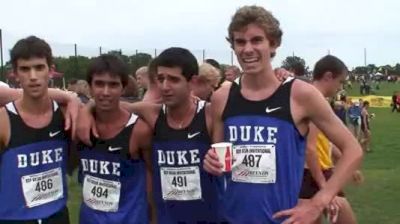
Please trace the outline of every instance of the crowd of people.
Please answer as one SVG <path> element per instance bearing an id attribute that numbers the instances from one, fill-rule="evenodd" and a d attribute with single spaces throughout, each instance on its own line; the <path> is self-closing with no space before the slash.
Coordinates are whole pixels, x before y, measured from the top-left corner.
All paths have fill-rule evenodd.
<path id="1" fill-rule="evenodd" d="M 70 224 L 67 202 L 67 168 L 78 168 L 78 179 L 82 192 L 79 220 L 81 224 L 178 223 L 276 223 L 292 224 L 321 223 L 325 215 L 331 223 L 356 223 L 356 218 L 342 191 L 343 187 L 352 178 L 359 182 L 363 178 L 358 170 L 363 154 L 360 144 L 334 112 L 326 97 L 333 97 L 341 88 L 347 76 L 347 67 L 339 58 L 329 55 L 322 57 L 313 68 L 313 81 L 309 83 L 289 76 L 285 71 L 275 72 L 270 63 L 281 43 L 282 33 L 279 22 L 268 10 L 258 6 L 243 6 L 236 11 L 228 27 L 228 40 L 235 53 L 242 70 L 233 66 L 225 69 L 223 75 L 217 61 L 209 59 L 199 66 L 193 54 L 185 48 L 171 47 L 162 52 L 145 67 L 138 69 L 134 76 L 128 74 L 127 66 L 117 56 L 106 54 L 93 58 L 88 67 L 86 80 L 70 80 L 69 90 L 76 92 L 78 97 L 68 92 L 48 88 L 49 68 L 52 63 L 51 47 L 42 39 L 32 36 L 19 40 L 11 50 L 11 62 L 22 90 L 0 87 L 0 103 L 6 106 L 0 109 L 0 142 L 2 155 L 0 159 L 0 200 L 6 202 L 0 208 L 0 223 L 27 223 Z M 210 145 L 221 142 L 232 142 L 231 171 L 224 172 L 219 157 Z M 363 102 L 362 116 L 368 116 L 368 102 Z M 362 126 L 368 130 L 368 121 Z"/>

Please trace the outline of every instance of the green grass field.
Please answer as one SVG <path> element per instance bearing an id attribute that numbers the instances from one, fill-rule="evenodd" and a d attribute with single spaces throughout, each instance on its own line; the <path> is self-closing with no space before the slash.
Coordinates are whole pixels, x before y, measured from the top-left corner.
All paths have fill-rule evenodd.
<path id="1" fill-rule="evenodd" d="M 353 206 L 360 224 L 400 224 L 400 214 L 397 203 L 400 201 L 400 147 L 399 141 L 400 129 L 400 113 L 391 113 L 389 108 L 371 108 L 370 111 L 376 113 L 376 118 L 371 121 L 372 137 L 371 153 L 365 154 L 362 168 L 365 178 L 365 182 L 360 186 L 355 186 L 349 185 L 346 189 L 346 193 L 349 200 Z M 71 223 L 78 223 L 79 206 L 81 198 L 80 188 L 76 182 L 76 177 L 69 181 L 69 185 L 70 199 L 68 204 L 70 211 Z M 383 83 L 377 95 L 382 95 L 391 96 L 394 90 L 400 90 L 400 84 L 391 84 Z M 352 90 L 348 90 L 348 95 L 357 96 L 359 89 L 357 85 L 354 85 Z"/>

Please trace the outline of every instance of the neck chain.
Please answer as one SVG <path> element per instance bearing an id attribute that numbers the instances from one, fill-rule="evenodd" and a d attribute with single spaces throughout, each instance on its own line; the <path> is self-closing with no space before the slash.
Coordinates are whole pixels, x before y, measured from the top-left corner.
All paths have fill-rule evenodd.
<path id="1" fill-rule="evenodd" d="M 171 121 L 176 125 L 177 125 L 179 129 L 182 129 L 185 121 L 187 118 L 187 117 L 191 111 L 191 104 L 190 104 L 188 109 L 187 109 L 185 114 L 183 115 L 181 120 L 179 121 L 175 120 L 170 113 L 166 113 L 171 115 L 169 115 L 170 121 Z M 169 111 L 168 109 L 167 107 L 167 111 Z M 192 100 L 191 103 L 193 103 Z"/>

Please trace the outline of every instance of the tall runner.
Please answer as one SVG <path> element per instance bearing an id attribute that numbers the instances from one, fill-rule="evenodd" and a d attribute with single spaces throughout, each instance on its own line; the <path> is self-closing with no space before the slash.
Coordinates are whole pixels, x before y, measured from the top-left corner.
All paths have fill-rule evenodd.
<path id="1" fill-rule="evenodd" d="M 309 223 L 317 219 L 322 211 L 330 202 L 361 162 L 362 151 L 359 145 L 336 116 L 322 95 L 308 84 L 302 81 L 290 78 L 282 83 L 275 76 L 271 65 L 271 61 L 280 45 L 282 32 L 279 26 L 279 21 L 263 8 L 256 6 L 246 6 L 239 9 L 233 17 L 228 29 L 229 33 L 229 40 L 243 70 L 243 74 L 239 81 L 223 85 L 213 96 L 211 101 L 213 118 L 213 142 L 227 141 L 234 143 L 232 172 L 225 175 L 226 183 L 226 190 L 221 196 L 223 201 L 222 212 L 225 218 L 232 223 Z M 335 173 L 324 188 L 319 191 L 309 202 L 297 205 L 303 172 L 305 145 L 305 136 L 308 130 L 309 121 L 314 122 L 343 153 Z M 217 155 L 209 149 L 204 164 L 206 170 L 215 175 L 222 175 L 221 167 Z"/>

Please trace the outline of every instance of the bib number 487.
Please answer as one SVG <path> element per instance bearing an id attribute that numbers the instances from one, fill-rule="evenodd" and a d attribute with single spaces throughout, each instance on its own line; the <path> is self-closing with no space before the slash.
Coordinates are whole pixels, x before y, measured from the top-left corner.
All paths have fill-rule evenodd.
<path id="1" fill-rule="evenodd" d="M 242 163 L 243 164 L 248 167 L 259 167 L 260 162 L 261 158 L 261 155 L 258 155 L 248 154 L 244 156 Z"/>

